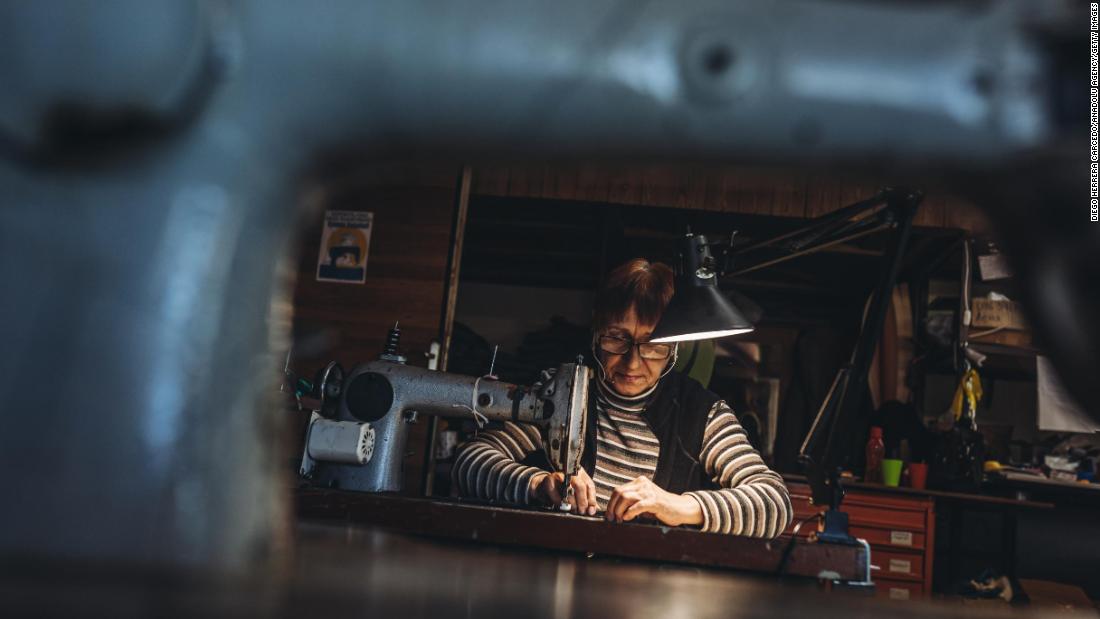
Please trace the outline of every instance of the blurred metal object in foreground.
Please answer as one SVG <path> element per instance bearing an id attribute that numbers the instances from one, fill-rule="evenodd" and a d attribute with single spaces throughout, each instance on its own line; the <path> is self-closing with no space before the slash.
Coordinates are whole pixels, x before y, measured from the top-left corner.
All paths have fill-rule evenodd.
<path id="1" fill-rule="evenodd" d="M 950 174 L 1001 223 L 1030 292 L 1032 313 L 1072 391 L 1096 414 L 1100 359 L 1098 227 L 1087 224 L 1084 110 L 1084 17 L 1058 2 L 873 3 L 779 0 L 646 2 L 508 0 L 449 4 L 406 0 L 291 3 L 120 0 L 94 4 L 56 1 L 0 3 L 0 272 L 3 276 L 0 441 L 0 466 L 10 480 L 0 522 L 0 555 L 153 562 L 237 569 L 265 556 L 288 514 L 272 458 L 274 412 L 259 403 L 279 364 L 268 356 L 268 315 L 278 257 L 286 248 L 295 202 L 295 179 L 315 154 L 334 147 L 361 146 L 379 158 L 397 147 L 433 147 L 460 157 L 513 152 L 539 156 L 682 157 L 840 164 Z"/>

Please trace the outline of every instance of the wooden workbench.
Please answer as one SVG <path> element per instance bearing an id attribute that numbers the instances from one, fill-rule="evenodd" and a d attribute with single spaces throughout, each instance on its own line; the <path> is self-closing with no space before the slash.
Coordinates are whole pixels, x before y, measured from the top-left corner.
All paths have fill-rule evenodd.
<path id="1" fill-rule="evenodd" d="M 610 523 L 598 518 L 577 516 L 546 511 L 433 499 L 417 499 L 389 495 L 334 491 L 304 490 L 298 493 L 298 515 L 312 519 L 338 520 L 427 536 L 577 553 L 729 569 L 759 573 L 816 578 L 823 574 L 843 580 L 862 580 L 864 550 L 860 547 L 812 543 L 803 539 L 793 540 L 788 536 L 769 541 L 729 535 L 706 533 L 683 527 L 672 527 L 641 523 Z"/>

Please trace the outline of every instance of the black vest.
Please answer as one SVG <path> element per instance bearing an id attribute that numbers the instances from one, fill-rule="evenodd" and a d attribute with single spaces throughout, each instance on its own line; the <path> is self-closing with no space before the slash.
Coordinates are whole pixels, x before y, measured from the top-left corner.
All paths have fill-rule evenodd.
<path id="1" fill-rule="evenodd" d="M 706 389 L 697 381 L 675 370 L 661 379 L 653 398 L 642 415 L 659 442 L 659 454 L 653 481 L 664 490 L 677 494 L 688 491 L 717 488 L 706 473 L 705 468 L 699 460 L 708 414 L 720 397 Z M 589 388 L 588 415 L 586 425 L 585 445 L 581 463 L 590 476 L 594 477 L 597 443 L 597 428 L 598 412 L 596 406 L 598 386 L 594 377 Z"/>

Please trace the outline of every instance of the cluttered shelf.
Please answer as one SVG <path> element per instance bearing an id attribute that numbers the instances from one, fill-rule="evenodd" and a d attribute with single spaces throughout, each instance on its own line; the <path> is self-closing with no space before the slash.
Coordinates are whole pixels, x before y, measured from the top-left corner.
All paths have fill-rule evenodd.
<path id="1" fill-rule="evenodd" d="M 863 492 L 891 495 L 900 495 L 918 497 L 930 497 L 961 502 L 982 503 L 993 505 L 1003 505 L 1020 508 L 1033 509 L 1050 509 L 1054 507 L 1054 503 L 1039 501 L 1027 500 L 990 494 L 961 492 L 894 486 L 875 483 L 868 483 L 851 479 L 846 479 L 842 481 L 846 488 Z M 805 476 L 798 474 L 788 474 L 784 473 L 782 478 L 789 483 L 804 484 L 808 483 Z M 989 485 L 990 488 L 1005 488 L 1004 484 Z M 983 484 L 983 491 L 991 478 L 987 475 L 987 482 Z M 1095 487 L 1100 490 L 1100 485 Z"/>
<path id="2" fill-rule="evenodd" d="M 1007 380 L 1036 381 L 1036 358 L 1043 354 L 1039 350 L 1031 347 L 1017 346 L 972 340 L 967 344 L 971 350 L 981 355 L 983 362 L 981 369 L 982 375 L 988 378 Z M 927 373 L 942 375 L 958 375 L 958 370 L 945 362 L 938 365 L 932 365 L 926 369 Z"/>
<path id="3" fill-rule="evenodd" d="M 1006 494 L 1017 497 L 1028 497 L 1032 503 L 1056 505 L 1064 504 L 1079 507 L 1100 507 L 1100 484 L 1081 481 L 1069 481 L 1049 478 L 1044 476 L 1014 473 L 1010 471 L 999 474 L 987 475 L 983 484 L 983 491 L 999 494 Z"/>
<path id="4" fill-rule="evenodd" d="M 935 593 L 958 593 L 960 584 L 984 571 L 986 566 L 996 566 L 995 572 L 1015 577 L 1017 560 L 1016 523 L 1020 514 L 1051 514 L 1056 507 L 1053 503 L 1023 499 L 1013 496 L 997 496 L 993 488 L 978 493 L 895 486 L 846 479 L 843 484 L 847 492 L 840 509 L 848 515 L 851 534 L 870 543 L 872 565 L 879 569 L 875 577 L 877 594 L 895 600 L 908 600 L 926 597 Z M 790 490 L 797 520 L 803 520 L 824 508 L 814 504 L 805 476 L 788 474 L 783 476 Z M 965 532 L 976 515 L 985 519 L 994 539 L 985 544 L 967 542 Z"/>

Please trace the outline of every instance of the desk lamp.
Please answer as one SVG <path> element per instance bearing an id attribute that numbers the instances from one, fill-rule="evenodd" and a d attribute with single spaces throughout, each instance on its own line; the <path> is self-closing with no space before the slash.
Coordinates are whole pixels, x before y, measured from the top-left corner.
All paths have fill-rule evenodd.
<path id="1" fill-rule="evenodd" d="M 887 310 L 910 235 L 914 213 L 923 197 L 922 192 L 899 188 L 886 188 L 871 197 L 815 219 L 795 230 L 730 251 L 729 255 L 744 256 L 764 247 L 780 250 L 785 255 L 750 261 L 730 273 L 719 273 L 705 236 L 688 233 L 680 242 L 680 260 L 674 295 L 652 335 L 652 342 L 674 342 L 716 338 L 752 331 L 754 327 L 741 311 L 719 289 L 718 280 L 763 268 L 858 238 L 883 231 L 893 232 L 850 360 L 839 371 L 817 414 L 800 450 L 799 461 L 806 473 L 816 505 L 829 506 L 824 517 L 824 530 L 817 535 L 820 541 L 850 544 L 855 542 L 848 532 L 847 514 L 840 510 L 844 492 L 840 479 L 841 453 L 840 436 L 850 430 L 859 398 L 866 388 L 867 373 L 881 334 Z"/>
<path id="2" fill-rule="evenodd" d="M 741 311 L 718 289 L 716 264 L 705 236 L 692 234 L 690 230 L 680 242 L 679 265 L 675 282 L 675 293 L 652 334 L 650 342 L 677 342 L 719 338 L 749 332 L 755 328 Z"/>

